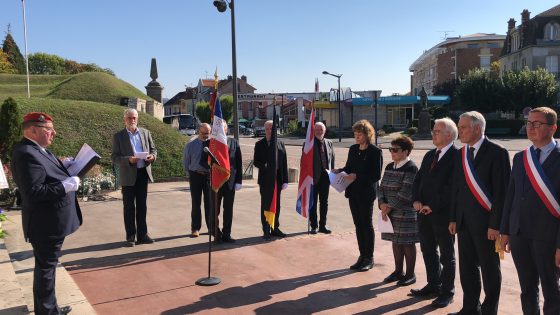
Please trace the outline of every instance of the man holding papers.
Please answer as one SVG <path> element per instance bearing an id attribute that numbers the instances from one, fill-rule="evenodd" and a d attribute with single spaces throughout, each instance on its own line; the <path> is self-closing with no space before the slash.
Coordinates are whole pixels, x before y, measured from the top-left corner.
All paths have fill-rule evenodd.
<path id="1" fill-rule="evenodd" d="M 560 262 L 560 209 L 558 197 L 560 190 L 560 145 L 553 138 L 554 134 L 557 129 L 557 115 L 555 111 L 546 107 L 540 107 L 531 110 L 526 124 L 527 136 L 532 145 L 514 156 L 512 172 L 506 196 L 500 230 L 501 234 L 501 246 L 507 251 L 511 250 L 512 255 L 519 278 L 523 314 L 540 314 L 539 299 L 539 281 L 541 286 L 544 299 L 543 314 L 560 314 L 560 292 L 559 288 Z"/>
<path id="2" fill-rule="evenodd" d="M 317 227 L 320 233 L 330 234 L 331 230 L 326 225 L 327 219 L 328 205 L 329 189 L 330 183 L 328 171 L 334 168 L 335 159 L 333 145 L 331 140 L 324 138 L 326 131 L 325 125 L 321 122 L 317 122 L 314 126 L 314 133 L 315 137 L 313 161 L 313 183 L 314 187 L 313 198 L 313 204 L 310 210 L 310 214 L 309 218 L 311 227 L 311 234 L 317 234 Z M 317 220 L 317 206 L 320 202 L 319 213 L 319 220 Z"/>
<path id="3" fill-rule="evenodd" d="M 451 192 L 453 167 L 458 152 L 457 148 L 453 145 L 453 141 L 457 139 L 458 131 L 454 122 L 448 118 L 436 119 L 432 132 L 432 140 L 436 148 L 427 152 L 422 161 L 421 166 L 415 178 L 413 188 L 413 207 L 418 213 L 418 220 L 420 245 L 425 265 L 427 277 L 427 285 L 420 289 L 412 289 L 410 295 L 421 298 L 431 298 L 437 296 L 431 305 L 437 308 L 445 307 L 452 302 L 455 291 L 454 285 L 456 265 L 454 247 L 455 237 L 448 232 L 450 205 L 450 200 L 449 196 Z"/>
<path id="4" fill-rule="evenodd" d="M 59 307 L 55 293 L 55 285 L 56 269 L 65 237 L 77 230 L 82 222 L 82 217 L 76 194 L 80 182 L 78 177 L 71 176 L 62 164 L 47 148 L 52 142 L 56 133 L 51 116 L 41 112 L 33 112 L 23 116 L 23 132 L 24 138 L 14 147 L 11 166 L 14 178 L 22 197 L 22 222 L 25 240 L 31 243 L 35 260 L 35 264 L 33 276 L 33 287 L 34 309 L 35 314 L 66 314 L 71 311 L 71 306 Z"/>
<path id="5" fill-rule="evenodd" d="M 148 234 L 146 221 L 147 207 L 146 202 L 147 196 L 148 180 L 153 181 L 151 169 L 151 164 L 155 161 L 157 154 L 151 134 L 148 130 L 137 127 L 138 119 L 138 113 L 135 109 L 127 108 L 124 112 L 124 116 L 125 128 L 117 133 L 113 136 L 112 153 L 111 158 L 114 164 L 118 166 L 122 189 L 124 213 L 124 220 L 126 235 L 126 241 L 125 245 L 131 247 L 137 244 L 150 244 L 154 242 Z"/>

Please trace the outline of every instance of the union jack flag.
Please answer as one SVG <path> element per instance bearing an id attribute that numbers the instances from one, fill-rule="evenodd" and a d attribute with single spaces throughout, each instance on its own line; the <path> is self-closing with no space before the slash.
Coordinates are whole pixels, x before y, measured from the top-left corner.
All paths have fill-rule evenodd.
<path id="1" fill-rule="evenodd" d="M 312 206 L 314 201 L 313 198 L 313 171 L 314 149 L 314 109 L 312 109 L 309 120 L 305 142 L 300 163 L 300 170 L 298 188 L 298 192 L 296 204 L 296 211 L 301 215 L 306 218 L 308 217 L 309 210 Z"/>

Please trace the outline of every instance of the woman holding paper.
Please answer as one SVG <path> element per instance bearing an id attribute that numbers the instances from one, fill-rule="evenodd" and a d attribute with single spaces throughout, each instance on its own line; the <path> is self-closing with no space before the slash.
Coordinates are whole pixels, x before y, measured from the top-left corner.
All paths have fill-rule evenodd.
<path id="1" fill-rule="evenodd" d="M 419 242 L 417 220 L 417 213 L 413 207 L 412 192 L 412 188 L 415 176 L 418 170 L 417 166 L 409 157 L 414 144 L 410 138 L 406 137 L 400 137 L 393 140 L 389 149 L 393 161 L 386 166 L 383 178 L 378 189 L 379 199 L 379 207 L 382 212 L 382 220 L 387 221 L 389 217 L 393 226 L 394 233 L 382 233 L 382 239 L 392 241 L 392 245 L 395 264 L 395 271 L 383 280 L 387 283 L 397 281 L 397 286 L 406 286 L 415 283 L 416 279 L 414 271 L 416 256 L 416 250 L 415 243 Z M 406 258 L 406 274 L 403 274 L 403 265 Z"/>
<path id="2" fill-rule="evenodd" d="M 346 164 L 344 168 L 332 171 L 338 173 L 342 171 L 346 173 L 344 180 L 351 182 L 345 191 L 345 197 L 348 197 L 353 220 L 355 226 L 360 255 L 357 261 L 349 268 L 361 271 L 366 271 L 372 268 L 373 264 L 374 236 L 374 231 L 372 223 L 373 207 L 373 203 L 376 197 L 375 185 L 381 177 L 382 159 L 382 152 L 379 148 L 372 144 L 375 133 L 373 126 L 366 120 L 360 120 L 354 124 L 352 128 L 356 144 L 352 145 L 349 150 Z"/>

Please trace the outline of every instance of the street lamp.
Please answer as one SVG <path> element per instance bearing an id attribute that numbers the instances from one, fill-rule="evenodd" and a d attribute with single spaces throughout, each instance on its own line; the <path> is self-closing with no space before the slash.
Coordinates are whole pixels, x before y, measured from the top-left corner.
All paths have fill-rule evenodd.
<path id="1" fill-rule="evenodd" d="M 342 129 L 342 123 L 341 104 L 341 94 L 340 79 L 342 75 L 343 74 L 334 74 L 330 73 L 327 71 L 323 71 L 322 74 L 327 75 L 329 75 L 337 78 L 338 82 L 338 107 L 339 117 L 338 128 L 339 142 L 341 142 Z"/>
<path id="2" fill-rule="evenodd" d="M 238 96 L 236 55 L 235 25 L 234 0 L 229 0 L 229 6 L 231 14 L 231 22 L 232 44 L 232 75 L 233 79 L 232 83 L 233 93 L 233 115 L 234 127 L 233 129 L 234 137 L 237 141 L 239 138 L 239 132 L 238 109 Z M 213 4 L 219 12 L 225 12 L 227 8 L 228 4 L 225 0 L 214 0 Z"/>

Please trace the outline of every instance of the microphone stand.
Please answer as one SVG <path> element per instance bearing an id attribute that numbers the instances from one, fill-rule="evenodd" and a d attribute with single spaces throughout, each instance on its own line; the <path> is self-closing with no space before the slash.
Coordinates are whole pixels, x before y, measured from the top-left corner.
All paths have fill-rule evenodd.
<path id="1" fill-rule="evenodd" d="M 216 212 L 217 202 L 217 192 L 213 192 L 211 186 L 212 170 L 212 166 L 216 163 L 219 167 L 220 165 L 219 163 L 210 152 L 209 154 L 211 161 L 209 176 L 208 180 L 209 184 L 209 191 L 210 195 L 214 195 L 215 199 L 214 202 L 211 202 L 211 208 L 209 220 L 210 224 L 208 245 L 208 276 L 198 279 L 194 284 L 201 286 L 213 286 L 221 283 L 221 279 L 217 277 L 211 277 L 211 264 L 212 242 L 212 235 L 217 232 L 217 227 L 215 227 L 215 221 L 214 217 Z M 209 200 L 212 200 L 212 196 L 210 196 Z"/>

